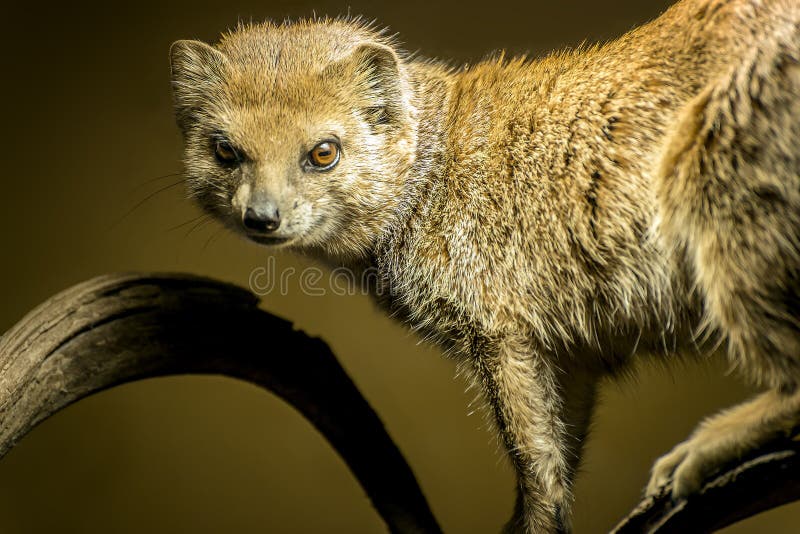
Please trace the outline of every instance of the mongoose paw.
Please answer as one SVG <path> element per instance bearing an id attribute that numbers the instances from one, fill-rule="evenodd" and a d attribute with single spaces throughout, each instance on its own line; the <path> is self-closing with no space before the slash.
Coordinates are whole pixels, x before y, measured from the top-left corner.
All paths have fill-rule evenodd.
<path id="1" fill-rule="evenodd" d="M 700 427 L 692 437 L 676 446 L 668 453 L 657 460 L 652 468 L 651 475 L 645 494 L 649 497 L 661 494 L 671 481 L 670 493 L 673 500 L 682 500 L 699 491 L 708 478 L 724 466 L 737 460 L 749 447 L 742 446 L 746 443 L 737 433 L 727 434 L 713 431 L 713 429 Z M 753 440 L 757 444 L 766 440 Z"/>
<path id="2" fill-rule="evenodd" d="M 775 439 L 784 439 L 795 433 L 800 416 L 800 390 L 789 396 L 778 390 L 770 390 L 748 401 L 705 420 L 695 431 L 689 439 L 681 443 L 655 463 L 646 492 L 647 496 L 661 495 L 666 484 L 671 480 L 671 494 L 674 499 L 681 499 L 699 491 L 707 478 L 726 465 L 739 460 L 748 453 L 756 450 Z"/>
<path id="3" fill-rule="evenodd" d="M 722 436 L 701 430 L 692 437 L 674 447 L 670 452 L 658 459 L 654 465 L 646 491 L 646 496 L 654 496 L 660 494 L 665 486 L 671 481 L 671 497 L 675 500 L 684 499 L 699 491 L 708 477 L 726 464 L 736 459 L 741 451 Z"/>
<path id="4" fill-rule="evenodd" d="M 652 467 L 651 475 L 644 494 L 648 497 L 653 497 L 661 493 L 663 489 L 668 485 L 676 469 L 686 458 L 689 452 L 689 445 L 688 441 L 677 445 L 668 453 L 660 457 Z"/>

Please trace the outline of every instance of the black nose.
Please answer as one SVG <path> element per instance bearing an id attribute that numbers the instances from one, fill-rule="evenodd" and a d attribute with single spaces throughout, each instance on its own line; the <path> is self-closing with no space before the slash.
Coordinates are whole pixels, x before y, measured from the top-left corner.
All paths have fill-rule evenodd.
<path id="1" fill-rule="evenodd" d="M 245 212 L 243 218 L 243 224 L 249 230 L 263 233 L 272 232 L 278 229 L 281 221 L 277 207 L 271 203 L 266 203 L 254 208 L 249 206 Z"/>

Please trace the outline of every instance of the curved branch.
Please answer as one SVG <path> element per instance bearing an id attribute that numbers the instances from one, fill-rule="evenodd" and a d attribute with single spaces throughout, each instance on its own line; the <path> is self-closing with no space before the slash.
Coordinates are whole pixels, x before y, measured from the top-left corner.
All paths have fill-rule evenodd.
<path id="1" fill-rule="evenodd" d="M 47 300 L 0 338 L 0 458 L 40 421 L 73 402 L 104 389 L 127 382 L 152 377 L 187 373 L 220 374 L 245 380 L 268 389 L 292 405 L 322 433 L 349 466 L 392 532 L 441 532 L 411 470 L 376 415 L 323 341 L 294 330 L 291 323 L 258 309 L 258 300 L 246 290 L 207 279 L 185 275 L 103 275 L 71 288 Z"/>
<path id="2" fill-rule="evenodd" d="M 613 529 L 612 534 L 682 534 L 687 532 L 700 533 L 713 532 L 762 512 L 800 499 L 800 442 L 783 439 L 756 451 L 740 462 L 710 479 L 698 494 L 679 501 L 673 501 L 671 497 L 671 485 L 664 487 L 658 495 L 645 499 L 624 519 Z"/>
<path id="3" fill-rule="evenodd" d="M 441 532 L 411 471 L 378 418 L 324 343 L 293 329 L 292 324 L 258 309 L 258 299 L 243 289 L 207 279 L 185 275 L 107 275 L 76 285 L 43 303 L 0 338 L 0 458 L 38 423 L 71 403 L 106 388 L 143 378 L 179 374 L 220 374 L 248 381 L 270 390 L 299 410 L 328 440 L 349 466 L 392 532 Z M 613 530 L 614 534 L 650 533 L 711 532 L 769 509 L 800 499 L 800 442 L 785 440 L 767 446 L 708 482 L 700 493 L 687 500 L 672 502 L 667 486 L 658 496 L 644 500 Z"/>

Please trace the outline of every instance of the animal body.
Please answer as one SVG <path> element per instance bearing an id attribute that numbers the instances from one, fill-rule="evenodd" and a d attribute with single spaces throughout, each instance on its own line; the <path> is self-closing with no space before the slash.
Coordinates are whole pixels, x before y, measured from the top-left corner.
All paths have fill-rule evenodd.
<path id="1" fill-rule="evenodd" d="M 382 306 L 462 360 L 484 390 L 518 479 L 518 498 L 508 532 L 569 531 L 572 485 L 600 379 L 623 371 L 638 353 L 669 359 L 679 354 L 706 352 L 715 340 L 726 343 L 733 363 L 766 391 L 758 397 L 710 418 L 655 465 L 647 492 L 655 492 L 670 479 L 675 497 L 689 496 L 713 470 L 751 449 L 791 430 L 800 418 L 800 4 L 794 0 L 683 0 L 653 21 L 607 44 L 556 53 L 538 60 L 499 57 L 461 68 L 405 55 L 390 39 L 355 20 L 322 19 L 240 26 L 212 46 L 196 41 L 176 41 L 171 51 L 176 116 L 185 139 L 185 164 L 192 195 L 224 224 L 262 244 L 291 249 L 331 264 L 378 272 L 375 294 Z"/>

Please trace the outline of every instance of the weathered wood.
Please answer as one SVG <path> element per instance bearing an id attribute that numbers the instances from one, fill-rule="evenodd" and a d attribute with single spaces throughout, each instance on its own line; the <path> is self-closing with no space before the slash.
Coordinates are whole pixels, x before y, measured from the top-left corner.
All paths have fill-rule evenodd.
<path id="1" fill-rule="evenodd" d="M 73 402 L 106 388 L 140 379 L 177 374 L 220 374 L 252 382 L 270 390 L 291 404 L 321 432 L 347 463 L 392 532 L 441 532 L 411 470 L 379 420 L 324 342 L 294 329 L 289 322 L 258 309 L 258 299 L 242 288 L 191 275 L 104 275 L 59 293 L 32 311 L 0 339 L 0 458 L 39 422 Z M 673 503 L 667 486 L 657 497 L 645 499 L 613 530 L 613 534 L 711 532 L 768 509 L 800 499 L 800 443 L 786 440 L 771 444 L 714 477 L 697 496 Z"/>
<path id="2" fill-rule="evenodd" d="M 667 484 L 658 495 L 645 499 L 624 519 L 613 529 L 612 534 L 677 534 L 713 532 L 759 513 L 800 499 L 800 443 L 790 440 L 782 440 L 771 444 L 750 455 L 739 463 L 714 476 L 707 482 L 699 493 L 683 500 L 673 501 L 671 497 L 671 487 Z"/>
<path id="3" fill-rule="evenodd" d="M 349 466 L 392 532 L 441 532 L 412 472 L 376 415 L 337 361 L 325 343 L 294 329 L 291 323 L 258 309 L 258 301 L 251 293 L 231 285 L 189 275 L 133 274 L 101 276 L 71 288 L 44 302 L 0 338 L 0 458 L 39 422 L 71 403 L 106 388 L 143 378 L 179 374 L 221 374 L 251 382 L 270 390 L 293 406 L 322 433 Z"/>

